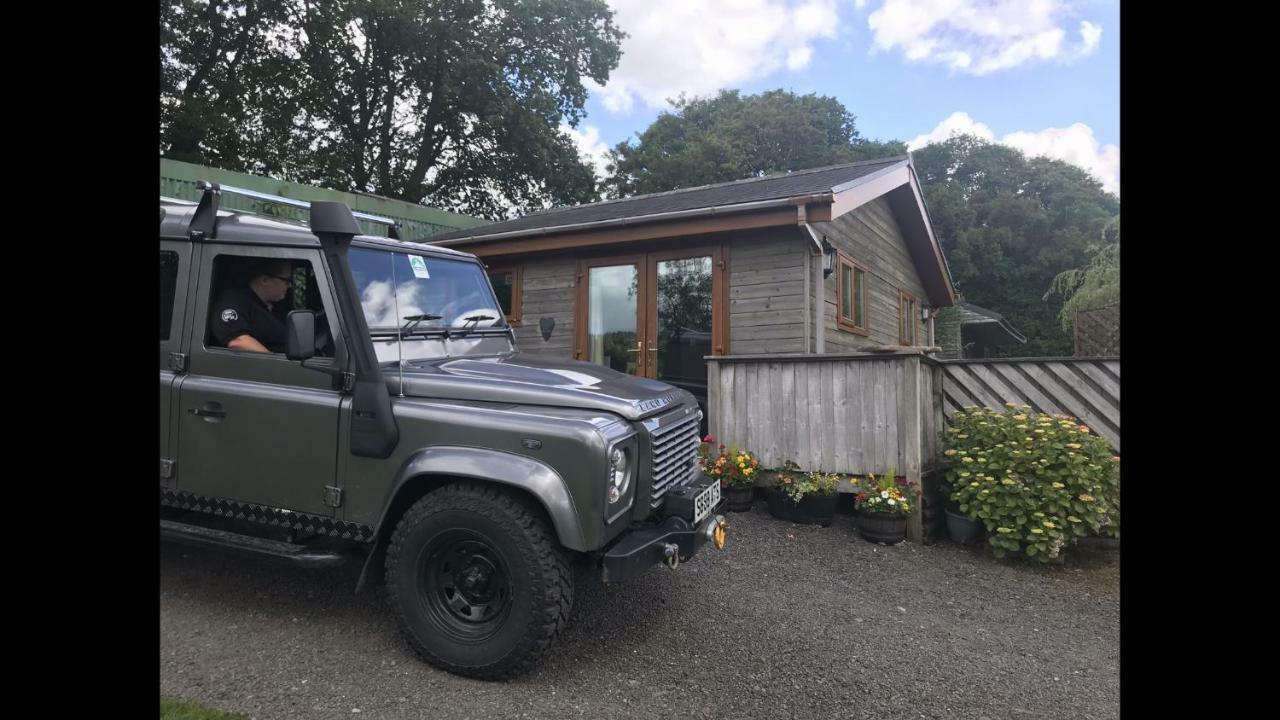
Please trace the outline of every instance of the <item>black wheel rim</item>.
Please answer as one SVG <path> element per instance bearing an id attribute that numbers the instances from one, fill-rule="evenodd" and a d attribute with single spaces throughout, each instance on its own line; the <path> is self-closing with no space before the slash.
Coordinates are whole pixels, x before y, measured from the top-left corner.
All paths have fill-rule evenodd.
<path id="1" fill-rule="evenodd" d="M 480 534 L 464 529 L 454 529 L 442 532 L 432 539 L 424 549 L 419 569 L 420 595 L 428 617 L 437 630 L 457 642 L 476 643 L 488 639 L 502 626 L 511 608 L 510 576 L 504 559 L 495 546 Z"/>

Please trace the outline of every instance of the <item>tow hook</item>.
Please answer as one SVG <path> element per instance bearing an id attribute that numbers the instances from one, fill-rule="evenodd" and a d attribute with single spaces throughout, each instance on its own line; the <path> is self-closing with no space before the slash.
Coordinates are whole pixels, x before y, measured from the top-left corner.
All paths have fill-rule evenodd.
<path id="1" fill-rule="evenodd" d="M 665 543 L 663 547 L 664 560 L 670 569 L 675 570 L 678 566 L 680 561 L 679 554 L 679 545 L 671 543 Z"/>
<path id="2" fill-rule="evenodd" d="M 723 550 L 725 546 L 726 534 L 729 525 L 723 515 L 716 515 L 711 522 L 708 523 L 705 531 L 708 540 L 710 540 L 718 550 Z"/>

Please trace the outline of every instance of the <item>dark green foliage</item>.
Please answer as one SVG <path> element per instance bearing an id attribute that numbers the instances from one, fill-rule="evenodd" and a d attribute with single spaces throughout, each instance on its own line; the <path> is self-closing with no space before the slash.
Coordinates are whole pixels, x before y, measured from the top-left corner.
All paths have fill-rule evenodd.
<path id="1" fill-rule="evenodd" d="M 903 143 L 864 140 L 855 128 L 855 118 L 836 98 L 775 90 L 745 97 L 735 90 L 723 91 L 714 97 L 674 100 L 672 112 L 663 112 L 638 138 L 638 142 L 624 141 L 611 150 L 610 177 L 604 182 L 607 193 L 616 197 L 670 190 L 906 153 Z"/>
<path id="2" fill-rule="evenodd" d="M 619 60 L 622 34 L 612 23 L 612 14 L 603 0 L 334 0 L 320 4 L 295 0 L 237 0 L 212 3 L 174 0 L 161 5 L 161 151 L 168 157 L 345 190 L 362 191 L 498 218 L 513 204 L 517 210 L 540 209 L 544 204 L 584 202 L 597 198 L 593 173 L 558 127 L 562 120 L 574 125 L 582 118 L 587 78 L 603 84 Z"/>
<path id="3" fill-rule="evenodd" d="M 1118 241 L 1118 235 L 1104 237 L 1103 228 L 1119 214 L 1119 198 L 1106 192 L 1087 172 L 1064 162 L 1040 157 L 1026 158 L 1020 151 L 969 136 L 959 136 L 925 147 L 912 154 L 934 228 L 948 260 L 955 285 L 968 301 L 1000 312 L 1028 338 L 1028 344 L 1005 350 L 1021 356 L 1071 355 L 1071 339 L 1059 320 L 1063 298 L 1045 295 L 1054 280 L 1063 271 L 1084 266 L 1105 244 Z"/>

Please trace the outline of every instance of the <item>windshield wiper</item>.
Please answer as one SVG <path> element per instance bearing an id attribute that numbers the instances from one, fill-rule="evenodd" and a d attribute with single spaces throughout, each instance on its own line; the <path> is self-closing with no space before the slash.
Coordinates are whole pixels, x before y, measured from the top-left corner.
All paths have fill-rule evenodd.
<path id="1" fill-rule="evenodd" d="M 446 330 L 445 335 L 446 338 L 464 337 L 472 330 L 465 325 L 457 330 Z M 487 315 L 473 315 L 468 317 L 464 318 L 464 323 L 468 324 L 475 323 L 482 321 L 491 321 L 497 318 Z"/>
<path id="2" fill-rule="evenodd" d="M 431 314 L 408 315 L 403 318 L 407 322 L 399 331 L 399 336 L 402 340 L 409 336 L 419 323 L 425 321 L 442 319 L 442 316 Z"/>

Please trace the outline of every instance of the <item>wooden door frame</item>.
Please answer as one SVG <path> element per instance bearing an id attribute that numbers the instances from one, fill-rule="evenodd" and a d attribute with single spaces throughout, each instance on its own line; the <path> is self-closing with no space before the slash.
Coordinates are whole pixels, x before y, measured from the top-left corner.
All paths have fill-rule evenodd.
<path id="1" fill-rule="evenodd" d="M 656 333 L 656 293 L 651 299 L 648 294 L 650 275 L 656 273 L 656 262 L 684 257 L 711 256 L 713 265 L 712 355 L 727 355 L 730 351 L 729 292 L 730 286 L 730 240 L 723 240 L 688 246 L 673 245 L 669 243 L 649 244 L 638 251 L 612 255 L 606 250 L 579 259 L 575 276 L 574 325 L 573 358 L 585 361 L 587 306 L 587 271 L 593 267 L 627 264 L 636 264 L 640 275 L 638 282 L 638 291 L 644 294 L 637 306 L 643 324 L 638 325 L 642 339 L 647 343 Z M 639 366 L 647 374 L 649 367 L 647 347 Z"/>
<path id="2" fill-rule="evenodd" d="M 588 360 L 585 356 L 587 336 L 588 296 L 589 285 L 588 278 L 589 270 L 595 267 L 604 267 L 626 265 L 635 265 L 637 272 L 637 313 L 636 326 L 638 342 L 642 341 L 647 330 L 646 320 L 647 304 L 645 300 L 647 289 L 646 257 L 643 252 L 621 255 L 608 255 L 579 259 L 575 278 L 576 284 L 574 315 L 574 341 L 573 358 L 577 360 Z M 636 376 L 645 378 L 647 371 L 647 353 L 641 352 L 638 355 Z"/>
<path id="3" fill-rule="evenodd" d="M 663 261 L 710 256 L 712 261 L 712 355 L 726 354 L 727 338 L 727 302 L 723 302 L 728 293 L 722 243 L 673 248 L 646 253 L 646 281 L 655 290 L 645 296 L 646 306 L 645 348 L 647 377 L 653 378 L 656 374 L 656 353 L 657 321 L 656 292 L 657 264 Z M 648 358 L 654 358 L 655 362 L 649 363 Z"/>

